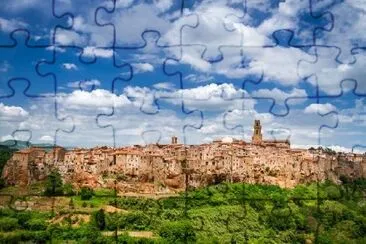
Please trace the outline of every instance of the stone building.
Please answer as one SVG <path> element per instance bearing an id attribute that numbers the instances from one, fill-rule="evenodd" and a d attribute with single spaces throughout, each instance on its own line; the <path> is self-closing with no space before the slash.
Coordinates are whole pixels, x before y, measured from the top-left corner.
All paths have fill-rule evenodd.
<path id="1" fill-rule="evenodd" d="M 30 148 L 16 152 L 6 165 L 2 176 L 8 184 L 17 184 L 26 185 L 36 181 L 42 180 L 53 170 L 57 170 L 65 182 L 70 182 L 76 186 L 105 187 L 117 186 L 120 191 L 131 192 L 164 192 L 184 190 L 187 186 L 198 187 L 221 182 L 243 182 L 265 184 L 274 184 L 284 187 L 292 187 L 296 184 L 328 179 L 338 183 L 341 174 L 352 178 L 365 177 L 366 173 L 366 161 L 364 155 L 351 153 L 335 153 L 320 149 L 291 149 L 289 140 L 263 140 L 260 120 L 255 120 L 254 124 L 252 142 L 247 142 L 240 140 L 225 141 L 215 140 L 211 143 L 198 145 L 188 145 L 178 144 L 178 137 L 172 137 L 171 144 L 164 145 L 158 144 L 152 144 L 145 146 L 137 145 L 119 148 L 99 147 L 88 149 L 77 148 L 67 151 L 61 147 L 56 147 L 49 151 L 38 148 Z"/>

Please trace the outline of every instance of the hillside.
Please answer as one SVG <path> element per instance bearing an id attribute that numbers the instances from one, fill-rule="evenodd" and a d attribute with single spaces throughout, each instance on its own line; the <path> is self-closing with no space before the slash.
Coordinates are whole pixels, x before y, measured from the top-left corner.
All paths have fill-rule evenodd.
<path id="1" fill-rule="evenodd" d="M 42 148 L 46 150 L 48 150 L 59 145 L 55 145 L 51 143 L 34 143 L 26 141 L 16 140 L 8 140 L 0 142 L 0 148 L 3 147 L 7 147 L 7 148 L 19 150 L 31 147 L 37 147 Z M 71 149 L 75 147 L 66 147 L 67 149 Z"/>
<path id="2" fill-rule="evenodd" d="M 16 211 L 6 207 L 0 210 L 0 240 L 7 243 L 21 241 L 45 242 L 51 240 L 57 243 L 65 240 L 86 243 L 115 243 L 117 237 L 119 243 L 366 243 L 366 204 L 365 200 L 366 180 L 349 181 L 345 179 L 342 185 L 335 185 L 329 182 L 320 184 L 300 185 L 293 189 L 283 189 L 273 185 L 221 184 L 186 192 L 176 197 L 155 199 L 138 197 L 115 196 L 113 191 L 106 189 L 97 189 L 90 195 L 86 195 L 86 191 L 81 191 L 77 196 L 64 196 L 52 197 L 40 196 L 22 197 L 16 206 L 20 209 Z M 15 189 L 8 188 L 1 192 L 20 192 Z"/>

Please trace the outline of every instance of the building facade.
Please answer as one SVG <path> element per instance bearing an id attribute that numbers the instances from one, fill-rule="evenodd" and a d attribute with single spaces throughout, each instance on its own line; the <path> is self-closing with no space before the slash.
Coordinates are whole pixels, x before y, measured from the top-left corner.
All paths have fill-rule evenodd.
<path id="1" fill-rule="evenodd" d="M 330 153 L 321 149 L 291 149 L 289 140 L 263 140 L 262 135 L 260 121 L 256 120 L 254 124 L 252 142 L 247 142 L 240 140 L 234 140 L 230 142 L 215 140 L 211 143 L 198 145 L 187 145 L 179 144 L 177 137 L 173 137 L 171 143 L 166 145 L 154 144 L 143 146 L 138 145 L 119 148 L 99 147 L 88 149 L 76 148 L 68 151 L 61 147 L 56 147 L 47 152 L 40 148 L 30 148 L 16 152 L 6 165 L 2 176 L 8 184 L 25 185 L 45 179 L 51 171 L 56 170 L 61 174 L 63 181 L 71 183 L 78 187 L 84 186 L 95 187 L 113 187 L 117 186 L 120 191 L 129 192 L 173 192 L 183 190 L 187 187 L 198 187 L 221 182 L 242 182 L 264 184 L 274 184 L 283 187 L 293 187 L 298 184 L 303 183 L 328 180 L 339 182 L 340 176 L 344 175 L 351 178 L 366 177 L 366 159 L 363 154 L 345 153 Z"/>

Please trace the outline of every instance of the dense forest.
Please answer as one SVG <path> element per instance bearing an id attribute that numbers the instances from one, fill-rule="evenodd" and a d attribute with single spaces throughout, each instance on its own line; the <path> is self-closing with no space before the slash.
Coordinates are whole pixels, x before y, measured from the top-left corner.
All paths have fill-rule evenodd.
<path id="1" fill-rule="evenodd" d="M 62 185 L 56 172 L 41 186 L 44 198 L 58 198 L 57 202 L 61 204 L 60 198 L 64 200 L 65 206 L 48 212 L 44 209 L 17 209 L 8 205 L 0 209 L 0 239 L 2 243 L 13 243 L 23 241 L 29 243 L 63 243 L 67 240 L 72 243 L 235 243 L 366 243 L 366 204 L 365 199 L 366 181 L 362 179 L 354 181 L 342 177 L 343 185 L 338 185 L 328 182 L 300 185 L 293 189 L 285 189 L 275 186 L 240 184 L 218 184 L 206 188 L 190 190 L 176 197 L 156 199 L 137 197 L 118 197 L 112 189 L 94 189 L 83 188 L 78 191 L 73 190 L 71 185 Z M 130 232 L 149 232 L 153 235 L 149 237 L 131 237 Z M 22 201 L 32 201 L 32 197 L 23 197 Z M 107 211 L 106 206 L 114 209 Z"/>

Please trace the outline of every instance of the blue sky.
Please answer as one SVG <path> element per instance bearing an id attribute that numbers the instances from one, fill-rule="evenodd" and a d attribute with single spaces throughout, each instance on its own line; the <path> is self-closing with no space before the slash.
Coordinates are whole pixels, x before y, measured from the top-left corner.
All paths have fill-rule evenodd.
<path id="1" fill-rule="evenodd" d="M 363 31 L 366 26 L 366 4 L 362 1 L 301 1 L 247 0 L 185 1 L 183 10 L 180 1 L 165 0 L 145 1 L 121 0 L 117 1 L 33 0 L 18 0 L 5 3 L 0 11 L 0 140 L 14 138 L 70 146 L 90 147 L 100 145 L 117 146 L 158 142 L 167 143 L 174 134 L 182 143 L 197 144 L 228 137 L 250 141 L 254 119 L 261 119 L 265 137 L 269 139 L 290 139 L 293 147 L 307 147 L 320 144 L 339 150 L 363 150 L 365 145 L 365 105 L 366 83 L 364 79 L 366 36 Z"/>

